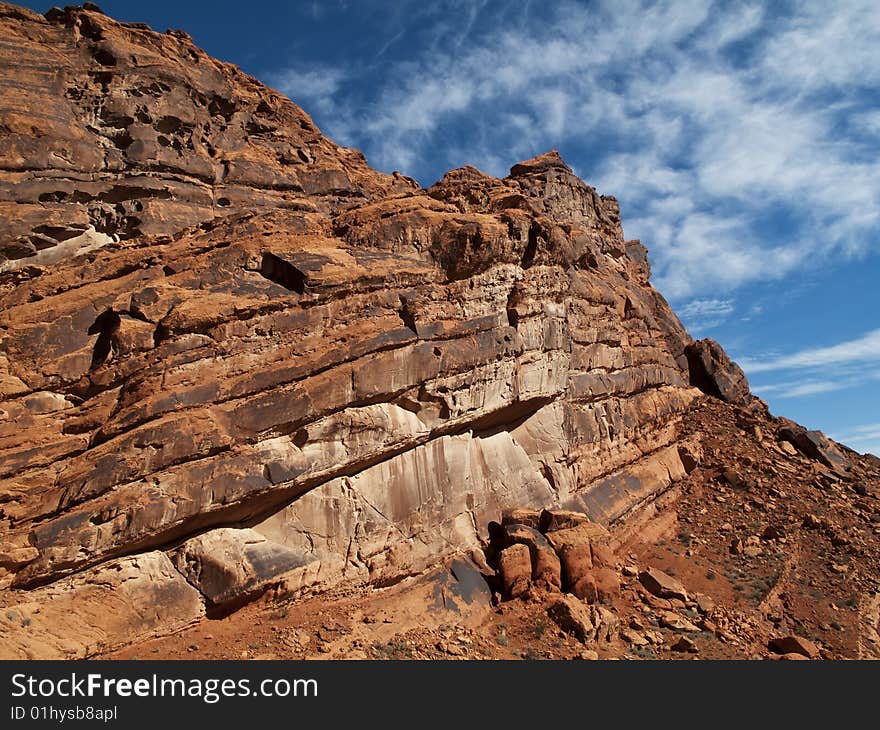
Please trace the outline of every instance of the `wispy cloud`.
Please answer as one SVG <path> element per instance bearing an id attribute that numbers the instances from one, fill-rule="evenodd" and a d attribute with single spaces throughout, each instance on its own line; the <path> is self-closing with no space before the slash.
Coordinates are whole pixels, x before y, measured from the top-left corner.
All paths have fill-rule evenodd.
<path id="1" fill-rule="evenodd" d="M 335 103 L 335 95 L 348 74 L 345 70 L 333 67 L 311 66 L 313 67 L 291 68 L 268 74 L 265 79 L 267 83 L 290 98 L 295 99 L 302 99 L 303 103 L 308 102 L 308 111 L 315 112 L 327 112 L 333 110 Z"/>
<path id="2" fill-rule="evenodd" d="M 714 299 L 710 298 L 691 300 L 677 310 L 681 318 L 695 336 L 701 331 L 705 331 L 722 323 L 735 311 L 734 299 Z"/>
<path id="3" fill-rule="evenodd" d="M 753 392 L 761 396 L 771 395 L 775 398 L 801 398 L 845 389 L 851 385 L 850 380 L 827 380 L 823 381 L 789 382 L 756 386 L 752 388 Z"/>
<path id="4" fill-rule="evenodd" d="M 880 4 L 858 0 L 829 6 L 818 0 L 782 6 L 698 0 L 608 1 L 589 4 L 557 3 L 529 9 L 529 23 L 509 6 L 462 6 L 457 2 L 437 3 L 433 34 L 411 55 L 370 67 L 315 70 L 282 86 L 295 100 L 327 111 L 318 119 L 337 141 L 360 147 L 380 170 L 401 169 L 429 184 L 447 168 L 475 161 L 491 174 L 504 175 L 512 162 L 558 146 L 585 180 L 622 199 L 625 230 L 651 247 L 656 284 L 674 301 L 719 296 L 754 281 L 779 279 L 835 256 L 860 256 L 880 229 L 880 177 L 876 172 L 880 123 Z M 419 24 L 402 24 L 400 45 L 418 32 Z M 787 221 L 783 229 L 768 230 L 768 221 Z"/>
<path id="5" fill-rule="evenodd" d="M 763 359 L 740 359 L 739 363 L 748 374 L 777 370 L 810 368 L 855 363 L 871 363 L 880 362 L 880 329 L 875 329 L 858 338 L 839 343 L 831 346 L 805 349 L 794 353 Z"/>
<path id="6" fill-rule="evenodd" d="M 876 455 L 880 455 L 880 423 L 872 423 L 852 428 L 846 432 L 832 434 L 831 437 L 838 442 L 843 443 L 859 451 L 872 453 Z"/>
<path id="7" fill-rule="evenodd" d="M 680 309 L 681 315 L 685 317 L 725 317 L 734 311 L 734 304 L 732 299 L 697 299 L 689 302 Z"/>

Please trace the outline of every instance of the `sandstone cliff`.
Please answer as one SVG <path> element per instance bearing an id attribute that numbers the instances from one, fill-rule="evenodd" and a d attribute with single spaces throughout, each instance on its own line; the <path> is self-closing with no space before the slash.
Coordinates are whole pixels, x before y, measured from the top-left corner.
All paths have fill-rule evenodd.
<path id="1" fill-rule="evenodd" d="M 687 474 L 699 444 L 681 438 L 682 416 L 702 392 L 760 412 L 740 371 L 713 342 L 694 343 L 651 282 L 645 247 L 624 237 L 617 202 L 579 181 L 555 151 L 515 165 L 502 181 L 465 166 L 424 190 L 408 178 L 371 171 L 360 154 L 326 140 L 299 107 L 233 67 L 208 57 L 183 33 L 114 22 L 92 6 L 49 11 L 45 17 L 0 4 L 2 90 L 0 110 L 0 579 L 8 606 L 43 606 L 41 639 L 10 625 L 7 655 L 84 656 L 232 609 L 269 587 L 293 596 L 344 584 L 389 584 L 424 570 L 445 556 L 487 544 L 489 523 L 513 507 L 563 507 L 610 526 Z M 66 612 L 86 626 L 71 640 L 49 620 Z"/>

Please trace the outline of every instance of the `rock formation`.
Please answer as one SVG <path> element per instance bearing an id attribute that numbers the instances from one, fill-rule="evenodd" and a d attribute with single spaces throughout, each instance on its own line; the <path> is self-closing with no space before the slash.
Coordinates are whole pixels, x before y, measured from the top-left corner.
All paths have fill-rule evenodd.
<path id="1" fill-rule="evenodd" d="M 555 151 L 515 165 L 502 181 L 465 166 L 425 190 L 405 176 L 378 174 L 359 153 L 326 140 L 301 109 L 236 68 L 207 57 L 185 33 L 114 22 L 92 6 L 36 13 L 0 4 L 2 89 L 0 103 L 0 579 L 7 616 L 3 656 L 86 656 L 228 611 L 268 589 L 299 596 L 342 584 L 386 585 L 424 570 L 455 553 L 490 545 L 490 525 L 504 510 L 556 508 L 577 512 L 594 525 L 611 527 L 687 474 L 700 445 L 681 436 L 682 416 L 705 392 L 757 413 L 765 406 L 751 396 L 743 374 L 712 341 L 694 342 L 652 284 L 644 246 L 624 238 L 617 202 L 579 181 Z M 513 539 L 501 568 L 543 556 L 551 590 L 562 579 L 588 593 L 608 583 L 585 557 L 548 543 L 539 530 Z M 62 613 L 88 617 L 87 630 L 34 643 L 16 620 L 39 604 L 45 622 Z M 795 448 L 827 448 L 817 439 L 794 434 Z M 143 604 L 162 606 L 144 619 Z"/>

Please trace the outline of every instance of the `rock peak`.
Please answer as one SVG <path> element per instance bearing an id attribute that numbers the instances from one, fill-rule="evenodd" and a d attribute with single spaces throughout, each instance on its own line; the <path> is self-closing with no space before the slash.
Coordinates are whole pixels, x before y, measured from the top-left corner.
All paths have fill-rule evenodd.
<path id="1" fill-rule="evenodd" d="M 551 169 L 556 169 L 571 173 L 571 168 L 565 163 L 557 149 L 553 149 L 549 151 L 525 161 L 519 162 L 511 167 L 510 172 L 511 177 L 544 172 Z"/>

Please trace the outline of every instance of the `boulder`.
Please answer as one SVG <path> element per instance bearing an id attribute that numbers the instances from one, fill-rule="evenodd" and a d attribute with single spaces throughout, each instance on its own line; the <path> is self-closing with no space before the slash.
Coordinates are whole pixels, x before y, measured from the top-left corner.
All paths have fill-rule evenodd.
<path id="1" fill-rule="evenodd" d="M 584 643 L 591 643 L 596 640 L 598 628 L 593 621 L 593 615 L 588 606 L 573 596 L 564 593 L 552 603 L 547 611 L 552 620 L 565 632 L 575 637 Z"/>
<path id="2" fill-rule="evenodd" d="M 599 589 L 594 571 L 588 571 L 579 577 L 572 583 L 568 584 L 566 590 L 587 604 L 594 604 L 599 602 Z"/>
<path id="3" fill-rule="evenodd" d="M 532 576 L 533 583 L 538 587 L 547 590 L 559 590 L 561 586 L 561 566 L 559 557 L 545 537 L 535 529 L 521 524 L 509 524 L 504 527 L 504 537 L 508 545 L 522 544 L 527 546 L 530 551 L 533 569 Z"/>
<path id="4" fill-rule="evenodd" d="M 700 631 L 700 628 L 687 619 L 680 615 L 671 611 L 665 612 L 660 616 L 660 625 L 665 628 L 671 629 L 675 631 L 681 631 L 695 633 Z"/>
<path id="5" fill-rule="evenodd" d="M 171 555 L 177 568 L 186 578 L 210 603 L 212 607 L 220 608 L 239 605 L 254 595 L 264 591 L 271 586 L 281 586 L 285 575 L 303 567 L 314 560 L 308 554 L 273 542 L 253 529 L 220 528 L 203 534 L 186 542 Z"/>
<path id="6" fill-rule="evenodd" d="M 676 599 L 687 602 L 688 598 L 687 592 L 682 584 L 676 579 L 662 571 L 654 567 L 650 567 L 639 573 L 639 582 L 652 594 L 660 598 L 667 599 Z"/>
<path id="7" fill-rule="evenodd" d="M 670 650 L 678 652 L 697 653 L 699 650 L 695 642 L 691 638 L 681 635 L 673 638 L 670 644 Z"/>
<path id="8" fill-rule="evenodd" d="M 529 547 L 524 544 L 514 544 L 501 551 L 499 555 L 499 569 L 504 595 L 509 598 L 515 598 L 525 595 L 531 587 L 532 575 L 532 565 Z"/>
<path id="9" fill-rule="evenodd" d="M 556 509 L 545 509 L 540 512 L 538 528 L 541 532 L 546 533 L 576 527 L 581 524 L 590 523 L 591 521 L 587 515 L 583 513 L 570 510 Z"/>
<path id="10" fill-rule="evenodd" d="M 609 568 L 595 568 L 593 573 L 596 589 L 597 601 L 601 603 L 611 603 L 620 595 L 620 580 L 617 571 Z"/>
<path id="11" fill-rule="evenodd" d="M 592 541 L 590 545 L 593 566 L 597 568 L 615 568 L 617 563 L 616 557 L 611 549 L 607 546 L 597 541 Z"/>
<path id="12" fill-rule="evenodd" d="M 546 532 L 546 539 L 553 548 L 558 552 L 573 546 L 589 546 L 595 542 L 600 543 L 609 537 L 608 530 L 600 524 L 589 522 L 585 522 L 566 529 Z"/>
<path id="13" fill-rule="evenodd" d="M 501 525 L 504 526 L 520 524 L 537 530 L 544 531 L 540 526 L 542 512 L 535 510 L 517 508 L 507 509 L 502 511 Z"/>
<path id="14" fill-rule="evenodd" d="M 793 635 L 777 637 L 770 640 L 768 644 L 768 648 L 775 653 L 784 655 L 789 654 L 797 654 L 810 659 L 818 659 L 820 656 L 820 651 L 812 642 L 805 638 Z"/>
<path id="15" fill-rule="evenodd" d="M 843 451 L 820 431 L 804 429 L 800 427 L 785 427 L 778 432 L 780 439 L 791 444 L 807 456 L 820 462 L 830 468 L 845 471 L 850 467 L 850 461 Z"/>
<path id="16" fill-rule="evenodd" d="M 691 384 L 708 394 L 735 405 L 745 406 L 750 404 L 753 398 L 745 375 L 740 367 L 729 358 L 721 346 L 712 339 L 707 338 L 692 343 L 686 347 L 685 352 L 688 364 Z"/>
<path id="17" fill-rule="evenodd" d="M 592 576 L 593 566 L 589 544 L 581 544 L 577 545 L 567 545 L 562 548 L 559 553 L 562 571 L 563 584 L 565 588 L 581 598 L 586 598 L 586 595 L 581 595 L 576 587 L 583 577 Z M 591 581 L 594 587 L 590 595 L 595 595 L 595 582 Z"/>
<path id="18" fill-rule="evenodd" d="M 573 596 L 568 594 L 564 594 L 554 600 L 547 609 L 547 613 L 560 628 L 586 644 L 598 642 L 607 644 L 613 642 L 617 638 L 619 630 L 619 619 L 613 612 L 601 606 L 588 606 Z"/>

